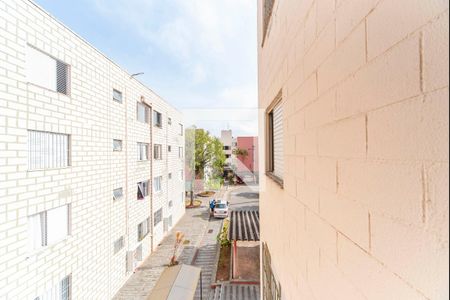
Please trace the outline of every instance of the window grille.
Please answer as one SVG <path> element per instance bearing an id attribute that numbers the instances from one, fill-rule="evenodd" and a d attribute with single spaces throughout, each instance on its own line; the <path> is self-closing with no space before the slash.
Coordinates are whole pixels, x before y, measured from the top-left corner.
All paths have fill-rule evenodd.
<path id="1" fill-rule="evenodd" d="M 57 92 L 68 95 L 68 65 L 58 60 L 56 62 L 56 66 L 57 70 L 56 72 L 57 76 L 57 81 L 56 79 L 57 85 Z"/>
<path id="2" fill-rule="evenodd" d="M 28 169 L 31 170 L 43 169 L 62 168 L 69 166 L 69 153 L 70 139 L 69 135 L 56 133 L 28 130 Z"/>
<path id="3" fill-rule="evenodd" d="M 268 135 L 266 139 L 267 141 L 267 145 L 266 149 L 267 153 L 267 170 L 268 175 L 275 179 L 278 183 L 283 184 L 284 162 L 284 149 L 283 108 L 281 98 L 281 91 L 268 111 L 267 116 L 267 131 Z"/>

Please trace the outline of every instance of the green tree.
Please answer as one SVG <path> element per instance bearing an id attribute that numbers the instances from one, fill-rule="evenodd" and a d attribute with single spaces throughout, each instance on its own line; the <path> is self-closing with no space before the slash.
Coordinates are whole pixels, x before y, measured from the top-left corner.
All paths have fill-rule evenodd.
<path id="1" fill-rule="evenodd" d="M 218 138 L 210 135 L 209 132 L 203 129 L 196 129 L 195 134 L 195 174 L 197 179 L 204 179 L 205 175 L 205 169 L 209 168 L 211 172 L 211 177 L 218 177 L 222 175 L 226 157 L 223 149 L 223 145 Z"/>

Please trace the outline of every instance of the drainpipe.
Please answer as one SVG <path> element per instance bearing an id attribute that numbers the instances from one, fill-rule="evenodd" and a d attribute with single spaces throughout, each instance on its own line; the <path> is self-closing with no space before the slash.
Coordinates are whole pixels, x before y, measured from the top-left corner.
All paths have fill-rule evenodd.
<path id="1" fill-rule="evenodd" d="M 154 227 L 153 200 L 154 193 L 153 184 L 153 132 L 153 111 L 152 106 L 150 103 L 149 118 L 149 124 L 150 128 L 149 132 L 150 136 L 150 147 L 149 152 L 150 158 L 149 156 L 150 166 L 150 209 L 151 229 L 151 237 L 150 235 L 151 241 L 151 254 L 154 250 Z"/>

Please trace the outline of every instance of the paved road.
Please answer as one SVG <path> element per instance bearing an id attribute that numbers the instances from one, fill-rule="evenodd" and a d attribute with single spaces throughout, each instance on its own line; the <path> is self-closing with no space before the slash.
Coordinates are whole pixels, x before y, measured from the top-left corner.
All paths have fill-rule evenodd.
<path id="1" fill-rule="evenodd" d="M 229 197 L 230 207 L 231 210 L 238 210 L 255 209 L 259 208 L 259 195 L 257 186 L 249 186 L 251 187 L 244 186 L 240 186 L 234 188 L 231 192 Z"/>
<path id="2" fill-rule="evenodd" d="M 158 248 L 153 252 L 130 278 L 118 292 L 113 299 L 118 300 L 142 300 L 147 298 L 160 276 L 164 270 L 172 255 L 174 242 L 175 238 L 174 233 L 178 231 L 185 233 L 185 239 L 191 241 L 180 250 L 179 261 L 184 264 L 191 264 L 199 247 L 201 246 L 209 225 L 209 218 L 208 207 L 209 199 L 205 198 L 201 208 L 186 210 L 186 213 L 175 227 L 171 231 L 167 237 L 163 240 Z"/>

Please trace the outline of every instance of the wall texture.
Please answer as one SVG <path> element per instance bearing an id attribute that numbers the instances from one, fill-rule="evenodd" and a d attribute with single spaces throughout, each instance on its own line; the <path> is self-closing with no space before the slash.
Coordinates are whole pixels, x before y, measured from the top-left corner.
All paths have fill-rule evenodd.
<path id="1" fill-rule="evenodd" d="M 448 75 L 449 28 L 448 1 L 440 0 L 423 1 L 419 0 L 276 0 L 266 40 L 262 48 L 262 11 L 264 0 L 259 0 L 259 106 L 264 111 L 281 89 L 283 94 L 285 162 L 284 189 L 266 177 L 261 191 L 261 212 L 262 240 L 267 242 L 272 256 L 272 268 L 282 287 L 283 299 L 445 299 L 449 298 L 448 195 L 449 154 Z M 264 139 L 264 127 L 259 134 Z"/>
<path id="2" fill-rule="evenodd" d="M 178 146 L 184 147 L 184 137 L 179 134 L 179 123 L 183 123 L 181 114 L 82 39 L 30 1 L 23 0 L 13 1 L 0 0 L 0 299 L 33 299 L 58 282 L 66 275 L 72 274 L 72 299 L 110 299 L 132 273 L 126 271 L 126 253 L 142 245 L 144 258 L 151 253 L 151 233 L 141 243 L 137 239 L 137 226 L 162 207 L 164 218 L 171 216 L 173 226 L 184 213 L 184 180 L 177 175 L 184 168 L 183 159 L 178 157 Z M 29 129 L 71 134 L 71 166 L 63 169 L 27 171 L 27 133 Z M 33 253 L 27 250 L 27 216 L 66 204 L 71 203 L 71 234 L 66 240 Z M 69 64 L 71 72 L 71 95 L 67 96 L 28 83 L 26 79 L 26 51 L 27 43 Z M 146 102 L 163 115 L 163 128 L 159 129 L 136 121 L 136 104 L 143 96 Z M 137 142 L 163 144 L 163 160 L 152 163 L 152 159 L 142 162 L 137 162 Z M 137 182 L 163 176 L 163 191 L 140 201 L 136 200 Z M 165 234 L 162 221 L 154 230 L 153 248 L 157 246 Z M 125 237 L 125 247 L 116 255 L 113 251 L 113 243 L 121 236 Z M 112 201 L 112 190 L 119 187 L 124 187 L 124 199 Z M 112 139 L 123 139 L 123 152 L 112 152 Z M 113 88 L 123 92 L 123 104 L 112 101 Z M 167 145 L 172 145 L 172 152 L 167 154 Z M 172 125 L 168 125 L 168 117 L 172 117 Z M 172 180 L 168 179 L 168 173 L 172 173 Z M 171 199 L 174 206 L 168 207 Z"/>

